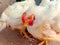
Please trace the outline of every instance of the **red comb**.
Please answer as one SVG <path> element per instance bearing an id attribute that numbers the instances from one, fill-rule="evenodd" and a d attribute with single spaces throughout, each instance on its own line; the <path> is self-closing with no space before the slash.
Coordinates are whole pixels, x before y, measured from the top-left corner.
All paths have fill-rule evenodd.
<path id="1" fill-rule="evenodd" d="M 22 15 L 22 22 L 25 23 L 26 23 L 31 26 L 33 25 L 35 18 L 34 14 L 32 14 L 28 16 L 27 17 L 26 13 L 25 11 Z"/>

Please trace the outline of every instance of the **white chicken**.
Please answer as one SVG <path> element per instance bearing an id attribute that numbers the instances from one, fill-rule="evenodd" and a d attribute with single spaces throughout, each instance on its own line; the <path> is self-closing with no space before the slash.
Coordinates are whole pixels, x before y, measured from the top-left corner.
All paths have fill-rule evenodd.
<path id="1" fill-rule="evenodd" d="M 53 26 L 51 26 L 56 24 L 54 23 L 58 24 L 59 23 L 60 25 L 60 21 L 56 23 L 56 21 L 54 19 L 57 17 L 59 17 L 60 12 L 59 8 L 60 10 L 60 5 L 59 1 L 56 0 L 52 1 L 48 0 L 42 0 L 41 5 L 37 6 L 33 6 L 33 7 L 26 11 L 27 12 L 23 14 L 22 17 L 23 17 L 22 20 L 23 24 L 28 27 L 27 28 L 27 29 L 30 34 L 34 37 L 40 40 L 44 40 L 47 41 L 45 40 L 50 41 L 51 39 L 51 41 L 55 40 L 53 41 L 59 41 L 60 43 L 60 34 L 58 34 L 58 32 L 54 29 L 55 27 L 53 29 Z M 46 1 L 48 2 L 46 3 L 45 1 Z M 41 45 L 40 43 L 39 45 Z M 44 6 L 44 4 L 45 4 L 45 5 Z M 58 20 L 58 19 L 57 18 L 57 20 Z M 59 20 L 60 20 L 60 19 L 59 18 Z M 58 27 L 59 27 L 59 26 L 58 25 Z"/>
<path id="2" fill-rule="evenodd" d="M 60 1 L 58 0 L 51 0 L 53 1 L 47 0 L 42 0 L 41 4 L 38 6 L 37 7 L 34 1 L 34 0 L 28 0 L 21 2 L 17 2 L 10 6 L 3 12 L 1 17 L 0 22 L 3 22 L 1 23 L 0 24 L 1 24 L 0 29 L 1 30 L 5 28 L 7 27 L 5 26 L 10 26 L 12 30 L 16 29 L 14 28 L 19 29 L 20 33 L 24 33 L 25 37 L 28 38 L 30 37 L 26 34 L 25 30 L 25 26 L 26 26 L 29 33 L 35 38 L 40 39 L 38 40 L 43 40 L 43 42 L 38 45 L 40 45 L 45 42 L 48 41 L 59 41 L 60 43 L 60 14 L 59 16 L 60 12 Z"/>
<path id="3" fill-rule="evenodd" d="M 5 27 L 4 28 L 6 28 L 6 26 L 8 27 L 12 30 L 19 29 L 20 32 L 26 34 L 24 35 L 28 38 L 27 34 L 25 32 L 25 28 L 22 23 L 21 17 L 23 13 L 24 12 L 30 8 L 31 7 L 35 5 L 35 1 L 33 0 L 25 0 L 27 1 L 17 2 L 9 6 L 8 7 L 2 14 L 1 19 L 5 24 L 6 22 L 6 25 L 4 25 Z M 1 25 L 2 29 L 0 29 L 1 31 L 3 28 L 3 25 L 2 27 Z"/>

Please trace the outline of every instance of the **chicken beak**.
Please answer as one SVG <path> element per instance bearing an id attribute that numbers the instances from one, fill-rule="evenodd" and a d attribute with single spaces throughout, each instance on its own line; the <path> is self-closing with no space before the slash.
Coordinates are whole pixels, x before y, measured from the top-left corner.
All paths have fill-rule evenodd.
<path id="1" fill-rule="evenodd" d="M 29 25 L 26 23 L 24 23 L 23 26 L 26 27 Z"/>

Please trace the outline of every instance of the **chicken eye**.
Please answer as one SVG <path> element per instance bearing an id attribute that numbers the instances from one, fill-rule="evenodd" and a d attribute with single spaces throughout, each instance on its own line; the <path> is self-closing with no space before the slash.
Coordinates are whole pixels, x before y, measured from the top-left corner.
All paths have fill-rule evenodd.
<path id="1" fill-rule="evenodd" d="M 41 2 L 41 0 L 35 0 L 36 5 L 39 6 Z"/>

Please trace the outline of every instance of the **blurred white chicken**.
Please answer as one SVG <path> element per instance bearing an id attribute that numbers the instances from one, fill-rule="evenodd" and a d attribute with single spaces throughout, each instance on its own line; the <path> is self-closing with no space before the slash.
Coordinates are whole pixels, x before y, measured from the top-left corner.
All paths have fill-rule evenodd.
<path id="1" fill-rule="evenodd" d="M 40 40 L 49 41 L 51 40 L 56 41 L 60 41 L 60 31 L 59 33 L 60 29 L 59 30 L 60 26 L 60 14 L 59 16 L 60 12 L 60 1 L 58 0 L 51 0 L 53 1 L 47 0 L 42 0 L 42 1 L 39 6 L 36 6 L 35 1 L 33 0 L 28 0 L 21 2 L 17 2 L 10 6 L 3 12 L 1 17 L 0 22 L 3 22 L 1 23 L 0 24 L 1 24 L 0 29 L 1 27 L 0 31 L 1 30 L 5 28 L 7 27 L 5 26 L 9 26 L 9 29 L 10 27 L 13 31 L 16 27 L 16 29 L 19 29 L 20 33 L 24 33 L 26 38 L 29 38 L 29 35 L 28 37 L 25 31 L 25 26 L 27 26 L 27 29 L 30 34 L 34 37 Z M 42 43 L 38 44 L 41 45 L 41 44 Z"/>
<path id="2" fill-rule="evenodd" d="M 27 1 L 17 2 L 9 6 L 8 7 L 2 14 L 1 19 L 4 23 L 5 23 L 7 24 L 3 26 L 5 26 L 4 28 L 3 28 L 2 24 L 1 27 L 2 29 L 1 28 L 0 30 L 2 30 L 3 29 L 6 28 L 6 26 L 9 27 L 11 30 L 18 29 L 19 29 L 20 32 L 26 34 L 25 36 L 27 37 L 27 34 L 25 32 L 25 28 L 22 23 L 21 17 L 23 13 L 24 12 L 30 8 L 30 7 L 35 6 L 35 1 L 33 0 L 25 0 Z"/>
<path id="3" fill-rule="evenodd" d="M 60 2 L 56 0 L 51 0 L 53 1 L 47 0 L 42 0 L 41 4 L 38 6 L 34 6 L 30 8 L 30 9 L 26 11 L 27 12 L 23 14 L 22 17 L 22 21 L 25 26 L 27 26 L 27 29 L 30 34 L 34 37 L 40 40 L 46 40 L 44 41 L 48 40 L 47 41 L 51 40 L 52 42 L 52 40 L 56 41 L 60 41 L 60 34 L 58 34 L 56 30 L 54 30 L 52 25 L 54 25 L 54 23 L 59 24 L 55 22 L 57 21 L 53 20 L 57 17 L 55 16 L 59 17 L 60 11 Z M 39 45 L 41 45 L 40 43 Z M 58 19 L 57 18 L 57 20 L 58 20 Z M 60 19 L 59 18 L 59 20 L 60 20 Z M 60 25 L 60 22 L 59 23 Z M 55 28 L 55 27 L 54 26 L 54 28 Z"/>

